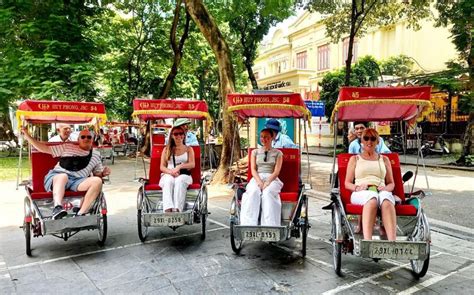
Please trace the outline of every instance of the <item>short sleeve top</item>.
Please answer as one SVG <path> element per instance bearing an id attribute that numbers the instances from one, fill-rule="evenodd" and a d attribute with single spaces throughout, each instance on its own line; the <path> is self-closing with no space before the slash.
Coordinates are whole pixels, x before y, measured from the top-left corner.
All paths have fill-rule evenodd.
<path id="1" fill-rule="evenodd" d="M 280 150 L 273 148 L 268 151 L 264 151 L 263 147 L 258 149 L 254 149 L 252 152 L 252 157 L 256 157 L 256 161 L 257 171 L 259 173 L 273 173 L 276 163 L 277 159 L 283 155 L 283 154 Z"/>

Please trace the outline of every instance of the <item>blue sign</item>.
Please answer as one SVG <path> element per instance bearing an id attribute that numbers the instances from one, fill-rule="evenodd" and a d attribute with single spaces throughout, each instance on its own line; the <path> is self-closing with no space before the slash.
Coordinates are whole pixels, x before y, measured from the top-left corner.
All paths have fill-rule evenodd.
<path id="1" fill-rule="evenodd" d="M 305 103 L 307 107 L 310 111 L 313 117 L 324 117 L 325 115 L 325 106 L 324 102 L 320 101 L 316 101 L 306 100 Z"/>

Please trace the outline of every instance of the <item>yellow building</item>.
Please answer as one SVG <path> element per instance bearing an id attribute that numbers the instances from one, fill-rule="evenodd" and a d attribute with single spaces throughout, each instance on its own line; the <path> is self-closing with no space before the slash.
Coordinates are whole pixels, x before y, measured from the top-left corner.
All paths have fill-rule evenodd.
<path id="1" fill-rule="evenodd" d="M 253 67 L 260 89 L 298 92 L 306 99 L 319 99 L 319 83 L 326 72 L 344 67 L 348 49 L 348 37 L 335 44 L 327 37 L 321 15 L 315 13 L 305 12 L 296 21 L 286 28 L 280 28 L 275 31 L 268 42 L 261 44 L 258 56 Z M 457 54 L 454 46 L 450 40 L 450 33 L 446 27 L 435 28 L 433 21 L 425 20 L 420 23 L 421 29 L 417 31 L 407 28 L 406 23 L 402 22 L 395 25 L 371 29 L 361 38 L 356 40 L 354 47 L 354 55 L 353 62 L 364 55 L 370 55 L 379 60 L 384 60 L 392 56 L 405 55 L 412 58 L 415 62 L 414 69 L 426 73 L 438 72 L 446 69 L 445 63 L 456 58 Z M 328 146 L 332 143 L 324 141 L 320 144 Z M 313 128 L 319 130 L 318 126 L 313 124 Z M 314 137 L 309 144 L 315 144 Z"/>

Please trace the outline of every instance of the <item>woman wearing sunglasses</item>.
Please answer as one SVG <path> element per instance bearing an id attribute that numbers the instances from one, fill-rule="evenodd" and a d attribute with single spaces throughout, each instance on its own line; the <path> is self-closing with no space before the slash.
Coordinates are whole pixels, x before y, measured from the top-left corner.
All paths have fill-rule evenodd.
<path id="1" fill-rule="evenodd" d="M 191 170 L 195 167 L 194 152 L 192 148 L 185 145 L 185 132 L 182 126 L 174 126 L 171 130 L 168 142 L 161 156 L 160 169 L 162 173 L 159 184 L 162 189 L 163 195 L 163 208 L 164 212 L 181 212 L 184 210 L 186 194 L 188 186 L 192 183 Z"/>
<path id="2" fill-rule="evenodd" d="M 396 240 L 396 222 L 395 199 L 392 193 L 394 186 L 393 176 L 390 162 L 388 158 L 375 152 L 376 147 L 380 140 L 377 131 L 372 128 L 366 128 L 362 134 L 361 138 L 362 150 L 360 154 L 352 156 L 349 161 L 347 171 L 345 182 L 346 189 L 352 191 L 351 200 L 353 204 L 363 205 L 362 220 L 363 235 L 365 240 L 371 240 L 378 209 L 380 208 L 383 225 L 385 229 L 388 240 Z"/>
<path id="3" fill-rule="evenodd" d="M 272 141 L 275 135 L 273 131 L 267 128 L 260 131 L 260 140 L 263 147 L 252 150 L 251 159 L 251 169 L 252 177 L 247 186 L 242 198 L 241 215 L 241 225 L 258 225 L 258 219 L 261 206 L 261 226 L 280 226 L 281 222 L 281 203 L 279 194 L 284 184 L 278 178 L 282 165 L 283 160 L 281 151 L 272 147 Z"/>

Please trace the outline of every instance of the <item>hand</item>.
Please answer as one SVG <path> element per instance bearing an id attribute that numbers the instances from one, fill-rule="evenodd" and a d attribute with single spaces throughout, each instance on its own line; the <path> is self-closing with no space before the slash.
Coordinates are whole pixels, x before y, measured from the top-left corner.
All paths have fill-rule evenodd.
<path id="1" fill-rule="evenodd" d="M 355 189 L 354 191 L 359 192 L 357 191 L 367 190 L 368 186 L 367 184 L 359 184 L 361 185 L 357 185 L 356 184 Z"/>
<path id="2" fill-rule="evenodd" d="M 380 191 L 385 191 L 386 190 L 386 186 L 382 185 L 379 185 L 377 188 L 377 189 L 380 193 Z"/>
<path id="3" fill-rule="evenodd" d="M 102 177 L 105 177 L 111 174 L 111 170 L 110 168 L 106 166 L 106 168 L 105 166 L 102 172 Z"/>
<path id="4" fill-rule="evenodd" d="M 262 190 L 264 189 L 264 182 L 262 180 L 258 180 L 257 183 L 258 187 Z"/>
<path id="5" fill-rule="evenodd" d="M 266 181 L 265 181 L 263 185 L 262 191 L 263 190 L 269 186 L 270 184 L 270 182 Z"/>
<path id="6" fill-rule="evenodd" d="M 21 130 L 21 131 L 25 136 L 29 136 L 29 133 L 26 127 L 22 127 Z"/>

